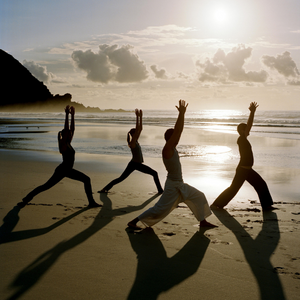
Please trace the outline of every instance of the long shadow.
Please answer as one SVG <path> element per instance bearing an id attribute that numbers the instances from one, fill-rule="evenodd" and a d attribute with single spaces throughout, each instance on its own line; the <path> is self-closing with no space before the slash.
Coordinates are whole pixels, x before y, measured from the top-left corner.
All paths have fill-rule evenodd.
<path id="1" fill-rule="evenodd" d="M 112 202 L 105 194 L 101 194 L 100 199 L 104 204 L 92 223 L 89 227 L 68 240 L 61 242 L 49 250 L 44 253 L 18 274 L 14 281 L 11 283 L 10 288 L 14 289 L 18 289 L 9 299 L 17 299 L 20 297 L 40 280 L 62 254 L 74 248 L 85 241 L 108 224 L 113 220 L 115 216 L 122 215 L 139 210 L 143 208 L 156 198 L 160 194 L 157 194 L 147 200 L 142 205 L 124 207 L 116 209 L 112 209 Z"/>
<path id="2" fill-rule="evenodd" d="M 177 254 L 170 258 L 167 255 L 163 245 L 157 236 L 151 228 L 148 228 L 137 234 L 136 234 L 127 228 L 127 233 L 134 251 L 136 252 L 138 261 L 136 276 L 135 281 L 128 296 L 127 300 L 137 300 L 135 299 L 152 300 L 157 299 L 161 293 L 166 291 L 177 285 L 196 273 L 200 265 L 210 241 L 202 232 L 196 232 L 193 236 Z"/>
<path id="3" fill-rule="evenodd" d="M 242 248 L 246 259 L 255 277 L 259 287 L 260 292 L 260 296 L 262 300 L 270 299 L 275 300 L 281 300 L 285 299 L 283 288 L 278 275 L 275 271 L 270 260 L 271 256 L 274 252 L 280 240 L 280 233 L 278 223 L 277 214 L 274 212 L 263 212 L 263 223 L 261 231 L 254 240 L 247 231 L 225 210 L 220 211 L 214 211 L 214 213 L 219 220 L 229 229 L 233 232 Z"/>
<path id="4" fill-rule="evenodd" d="M 6 241 L 9 237 L 11 233 L 17 224 L 19 220 L 20 219 L 19 214 L 21 208 L 18 206 L 16 206 L 11 209 L 3 219 L 3 223 L 0 228 L 0 244 Z"/>
<path id="5" fill-rule="evenodd" d="M 12 231 L 18 222 L 19 218 L 18 214 L 20 210 L 20 206 L 16 206 L 3 218 L 3 224 L 0 228 L 0 244 L 5 243 L 17 241 L 31 238 L 39 236 L 45 234 L 62 225 L 83 212 L 90 208 L 86 207 L 68 216 L 49 226 L 44 228 L 24 230 L 20 231 L 12 232 Z"/>

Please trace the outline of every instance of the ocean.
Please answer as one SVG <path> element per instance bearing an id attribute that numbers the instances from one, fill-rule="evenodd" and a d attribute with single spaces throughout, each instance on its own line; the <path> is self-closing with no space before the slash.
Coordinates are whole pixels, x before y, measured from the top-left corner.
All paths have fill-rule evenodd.
<path id="1" fill-rule="evenodd" d="M 82 153 L 100 154 L 127 155 L 126 134 L 135 124 L 135 116 L 133 111 L 88 113 L 77 113 L 75 117 L 76 125 L 76 133 L 73 141 L 75 150 Z M 0 113 L 0 148 L 46 151 L 57 151 L 57 132 L 63 128 L 64 120 L 64 113 Z M 251 132 L 251 136 L 293 140 L 300 140 L 300 111 L 257 111 Z M 236 134 L 236 126 L 242 122 L 247 122 L 249 111 L 226 110 L 205 110 L 203 111 L 187 111 L 185 121 L 185 133 L 189 130 L 198 130 L 197 135 L 201 131 L 229 134 Z M 163 142 L 163 134 L 166 129 L 174 126 L 178 114 L 176 110 L 166 111 L 149 110 L 144 112 L 143 119 L 144 131 L 141 136 L 140 144 L 146 131 L 148 137 L 143 147 L 144 152 L 151 156 L 160 155 Z M 197 156 L 194 150 L 189 151 L 195 144 L 192 137 L 190 142 L 184 142 L 183 156 Z M 164 128 L 160 130 L 154 129 L 157 136 L 152 132 L 147 132 L 147 127 Z"/>

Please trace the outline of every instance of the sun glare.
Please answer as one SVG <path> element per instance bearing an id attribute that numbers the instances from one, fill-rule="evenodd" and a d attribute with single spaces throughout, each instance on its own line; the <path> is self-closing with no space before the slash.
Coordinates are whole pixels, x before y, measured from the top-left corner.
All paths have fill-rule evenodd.
<path id="1" fill-rule="evenodd" d="M 228 22 L 228 12 L 226 10 L 219 8 L 221 9 L 217 9 L 214 13 L 214 21 L 216 21 L 218 23 L 223 23 Z"/>

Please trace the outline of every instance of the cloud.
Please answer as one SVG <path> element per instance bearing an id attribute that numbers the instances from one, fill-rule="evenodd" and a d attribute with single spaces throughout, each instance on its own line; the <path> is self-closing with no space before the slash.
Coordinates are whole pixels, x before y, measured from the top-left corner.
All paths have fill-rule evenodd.
<path id="1" fill-rule="evenodd" d="M 160 69 L 159 71 L 156 65 L 151 65 L 150 69 L 151 67 L 151 69 L 154 73 L 156 78 L 163 79 L 167 79 L 166 70 L 164 69 Z"/>
<path id="2" fill-rule="evenodd" d="M 111 45 L 103 44 L 99 46 L 99 53 L 95 53 L 90 50 L 84 52 L 80 50 L 74 51 L 73 50 L 72 57 L 78 68 L 79 68 L 87 72 L 87 79 L 96 82 L 107 83 L 111 81 L 114 81 L 122 83 L 131 82 L 140 82 L 148 77 L 148 71 L 146 70 L 146 66 L 143 61 L 141 61 L 137 55 L 132 52 L 132 46 L 126 45 L 118 48 L 118 45 Z"/>
<path id="3" fill-rule="evenodd" d="M 240 45 L 232 49 L 232 51 L 226 54 L 222 49 L 217 50 L 212 60 L 207 58 L 204 64 L 197 60 L 196 65 L 203 71 L 200 73 L 199 80 L 203 82 L 206 81 L 220 82 L 224 83 L 233 82 L 264 82 L 267 80 L 268 74 L 265 70 L 256 71 L 252 71 L 246 72 L 244 68 L 245 63 L 247 59 L 251 57 L 252 48 L 248 47 L 247 49 L 244 45 Z"/>
<path id="4" fill-rule="evenodd" d="M 264 55 L 262 58 L 263 63 L 270 68 L 274 70 L 274 69 L 278 71 L 278 72 L 286 77 L 296 77 L 300 75 L 296 64 L 291 57 L 289 52 L 285 51 L 282 55 L 277 55 L 277 57 L 270 56 Z"/>
<path id="5" fill-rule="evenodd" d="M 47 71 L 47 68 L 38 64 L 33 61 L 29 61 L 25 60 L 23 62 L 23 66 L 29 70 L 31 74 L 37 78 L 39 80 L 46 83 L 50 83 L 55 76 L 50 72 Z"/>

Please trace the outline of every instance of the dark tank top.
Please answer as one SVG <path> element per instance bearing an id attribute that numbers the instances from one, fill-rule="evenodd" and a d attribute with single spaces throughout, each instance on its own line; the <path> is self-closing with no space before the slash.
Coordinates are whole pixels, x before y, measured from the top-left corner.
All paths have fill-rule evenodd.
<path id="1" fill-rule="evenodd" d="M 240 161 L 238 165 L 238 166 L 251 167 L 253 166 L 254 160 L 251 144 L 250 143 L 244 135 L 242 135 L 238 138 L 237 143 L 239 147 L 240 157 Z"/>
<path id="2" fill-rule="evenodd" d="M 132 153 L 132 161 L 135 162 L 139 163 L 143 163 L 143 157 L 141 147 L 137 141 L 134 148 L 130 148 Z"/>
<path id="3" fill-rule="evenodd" d="M 75 158 L 75 151 L 71 145 L 69 144 L 68 144 L 66 149 L 62 154 L 63 159 L 63 163 L 62 163 L 65 167 L 72 168 L 74 164 Z"/>

